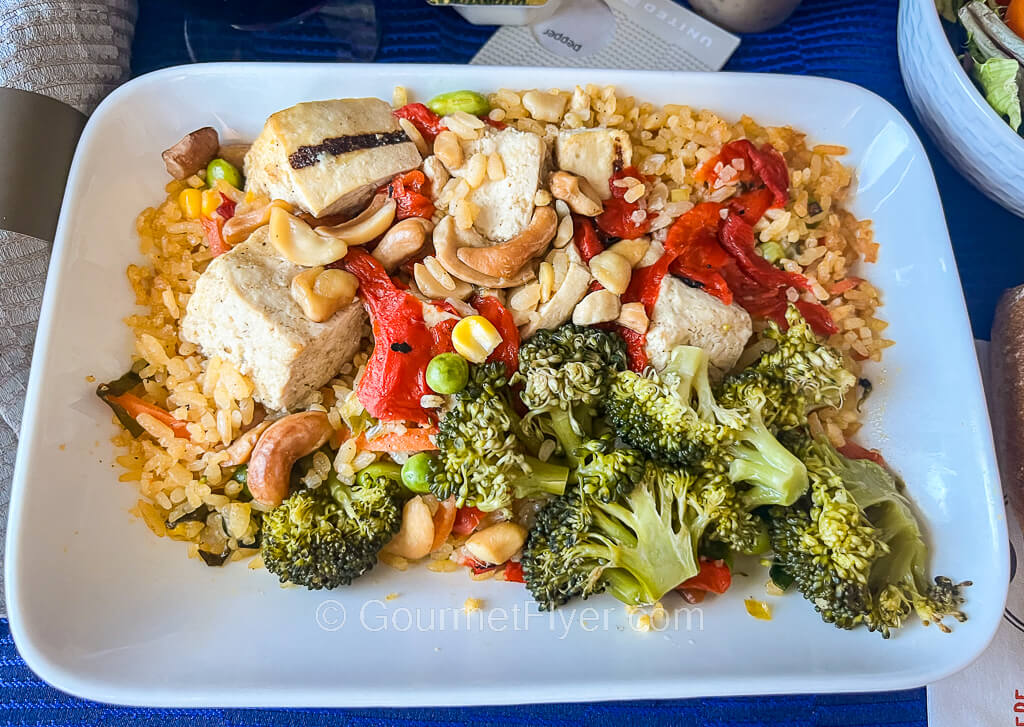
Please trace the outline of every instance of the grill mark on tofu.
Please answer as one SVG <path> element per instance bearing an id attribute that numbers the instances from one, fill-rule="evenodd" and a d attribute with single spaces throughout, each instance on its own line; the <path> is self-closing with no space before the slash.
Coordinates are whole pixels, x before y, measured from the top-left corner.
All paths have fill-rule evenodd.
<path id="1" fill-rule="evenodd" d="M 295 170 L 313 166 L 318 163 L 321 154 L 326 153 L 335 156 L 352 152 L 377 148 L 411 141 L 403 130 L 383 133 L 359 134 L 337 137 L 325 138 L 321 143 L 314 145 L 302 145 L 288 157 L 289 165 Z"/>

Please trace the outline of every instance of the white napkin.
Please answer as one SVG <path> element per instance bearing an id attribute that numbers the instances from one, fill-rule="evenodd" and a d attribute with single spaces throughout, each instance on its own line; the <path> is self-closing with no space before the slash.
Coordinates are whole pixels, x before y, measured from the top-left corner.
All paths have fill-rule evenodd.
<path id="1" fill-rule="evenodd" d="M 14 88 L 46 95 L 89 114 L 104 96 L 128 77 L 130 49 L 137 11 L 135 0 L 68 1 L 64 0 L 0 0 L 0 87 Z M 49 242 L 0 229 L 0 577 L 5 536 L 10 484 L 36 327 L 50 253 Z M 6 614 L 2 577 L 0 580 L 0 615 Z M 0 183 L 10 184 L 18 181 L 4 179 Z"/>
<path id="2" fill-rule="evenodd" d="M 1024 570 L 1018 562 L 1019 555 L 1024 553 L 1024 531 L 1012 507 L 1007 507 L 1007 525 L 1009 532 L 1011 556 L 1011 581 L 1003 620 L 991 644 L 977 660 L 963 671 L 929 686 L 927 690 L 929 727 L 959 727 L 997 725 L 1024 725 L 1024 612 Z M 987 379 L 989 342 L 976 341 L 983 377 Z"/>
<path id="3" fill-rule="evenodd" d="M 564 0 L 553 15 L 531 26 L 510 26 L 499 29 L 472 60 L 473 64 L 496 65 L 557 66 L 661 70 L 720 70 L 739 44 L 740 39 L 670 0 Z"/>

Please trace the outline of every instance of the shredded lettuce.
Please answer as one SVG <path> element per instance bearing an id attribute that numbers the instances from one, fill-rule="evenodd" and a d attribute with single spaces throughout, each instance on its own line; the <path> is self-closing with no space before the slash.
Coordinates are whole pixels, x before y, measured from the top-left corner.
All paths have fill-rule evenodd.
<path id="1" fill-rule="evenodd" d="M 1010 59 L 993 58 L 974 66 L 974 75 L 981 87 L 989 104 L 1000 114 L 1007 117 L 1010 126 L 1017 132 L 1021 124 L 1022 114 L 1017 76 L 1021 66 L 1017 60 Z"/>

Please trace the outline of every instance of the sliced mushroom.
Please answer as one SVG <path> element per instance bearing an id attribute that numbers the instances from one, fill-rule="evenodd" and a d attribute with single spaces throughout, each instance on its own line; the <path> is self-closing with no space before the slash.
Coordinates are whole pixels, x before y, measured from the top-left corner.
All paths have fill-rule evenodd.
<path id="1" fill-rule="evenodd" d="M 222 231 L 222 235 L 226 243 L 234 245 L 246 240 L 255 230 L 269 223 L 272 209 L 279 208 L 291 213 L 293 206 L 284 200 L 276 199 L 268 203 L 233 216 L 225 222 Z"/>
<path id="2" fill-rule="evenodd" d="M 413 275 L 416 286 L 423 295 L 431 299 L 444 300 L 451 297 L 460 300 L 468 298 L 473 291 L 473 287 L 467 283 L 449 276 L 455 287 L 451 288 L 445 286 L 431 270 L 423 263 L 415 263 L 413 270 Z"/>
<path id="3" fill-rule="evenodd" d="M 319 226 L 314 229 L 315 233 L 321 236 L 342 240 L 349 245 L 359 245 L 373 240 L 386 232 L 394 220 L 398 206 L 395 201 L 382 194 L 377 194 L 366 209 L 354 218 L 340 224 L 332 226 Z"/>
<path id="4" fill-rule="evenodd" d="M 224 466 L 237 466 L 247 463 L 256 444 L 263 432 L 269 427 L 271 423 L 264 421 L 245 432 L 235 439 L 225 450 L 228 455 L 228 459 L 221 464 Z"/>
<path id="5" fill-rule="evenodd" d="M 529 224 L 520 234 L 505 242 L 491 245 L 487 247 L 465 247 L 458 250 L 457 254 L 460 260 L 476 270 L 497 278 L 508 278 L 524 267 L 527 262 L 545 249 L 554 237 L 558 223 L 557 213 L 550 207 L 537 207 Z"/>
<path id="6" fill-rule="evenodd" d="M 216 156 L 227 161 L 240 170 L 244 168 L 244 159 L 246 154 L 250 148 L 252 144 L 242 143 L 232 143 L 219 146 Z"/>
<path id="7" fill-rule="evenodd" d="M 479 271 L 464 263 L 458 256 L 459 249 L 468 247 L 481 248 L 487 246 L 487 241 L 474 231 L 458 229 L 451 216 L 445 216 L 438 224 L 433 233 L 433 241 L 438 261 L 453 276 L 468 283 L 488 288 L 503 288 L 514 287 L 530 281 L 535 277 L 534 271 L 525 264 L 513 275 L 507 278 L 496 277 Z"/>
<path id="8" fill-rule="evenodd" d="M 578 214 L 591 217 L 597 216 L 603 212 L 603 205 L 598 194 L 586 179 L 564 171 L 557 171 L 552 174 L 549 180 L 549 187 L 552 195 L 557 199 L 564 200 L 571 210 Z"/>
<path id="9" fill-rule="evenodd" d="M 307 411 L 286 416 L 270 425 L 262 434 L 252 452 L 247 474 L 247 483 L 254 500 L 262 504 L 274 507 L 280 505 L 289 493 L 289 478 L 291 470 L 297 460 L 315 451 L 325 444 L 334 432 L 326 413 L 318 411 Z"/>
<path id="10" fill-rule="evenodd" d="M 188 178 L 207 166 L 217 153 L 219 146 L 219 139 L 217 131 L 212 127 L 207 126 L 196 130 L 188 134 L 171 147 L 162 152 L 162 158 L 168 173 L 174 178 L 180 180 Z"/>

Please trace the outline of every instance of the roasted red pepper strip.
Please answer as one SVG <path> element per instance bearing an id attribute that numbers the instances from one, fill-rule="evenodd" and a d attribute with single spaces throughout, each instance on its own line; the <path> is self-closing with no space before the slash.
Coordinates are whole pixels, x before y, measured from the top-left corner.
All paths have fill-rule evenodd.
<path id="1" fill-rule="evenodd" d="M 839 330 L 834 321 L 828 308 L 819 303 L 806 301 L 801 299 L 795 302 L 796 307 L 815 332 L 823 336 L 827 336 L 835 334 Z"/>
<path id="2" fill-rule="evenodd" d="M 748 140 L 742 139 L 724 145 L 718 155 L 714 156 L 698 169 L 694 176 L 697 181 L 705 181 L 713 185 L 719 173 L 715 169 L 719 163 L 731 166 L 734 159 L 740 159 L 744 161 L 743 170 L 739 170 L 737 176 L 738 180 L 749 184 L 759 181 L 773 193 L 773 206 L 780 207 L 784 206 L 788 200 L 789 176 L 788 166 L 783 156 L 771 144 L 765 144 L 759 149 Z"/>
<path id="3" fill-rule="evenodd" d="M 222 193 L 219 193 L 222 201 L 215 211 L 215 213 L 225 221 L 234 216 L 236 207 L 236 203 L 231 199 Z"/>
<path id="4" fill-rule="evenodd" d="M 728 206 L 731 211 L 742 218 L 744 222 L 752 226 L 756 224 L 772 205 L 773 201 L 773 194 L 771 190 L 765 187 L 735 196 L 728 201 Z"/>
<path id="5" fill-rule="evenodd" d="M 604 250 L 604 246 L 597 236 L 593 222 L 588 218 L 580 215 L 572 214 L 574 228 L 573 241 L 581 257 L 588 263 L 591 259 Z"/>
<path id="6" fill-rule="evenodd" d="M 203 228 L 211 254 L 215 257 L 227 252 L 231 249 L 223 239 L 222 232 L 223 220 L 216 218 L 212 218 L 204 216 L 200 218 L 200 222 Z"/>
<path id="7" fill-rule="evenodd" d="M 649 358 L 646 351 L 646 335 L 621 325 L 615 324 L 614 329 L 623 339 L 626 345 L 628 366 L 630 370 L 636 373 L 642 373 L 649 363 Z"/>
<path id="8" fill-rule="evenodd" d="M 494 296 L 475 296 L 471 302 L 474 308 L 495 327 L 502 338 L 502 342 L 494 350 L 487 359 L 488 362 L 500 361 L 505 364 L 507 373 L 510 377 L 518 368 L 518 352 L 520 341 L 519 331 L 510 312 Z"/>
<path id="9" fill-rule="evenodd" d="M 398 288 L 378 261 L 361 248 L 352 247 L 343 261 L 344 269 L 356 276 L 360 282 L 359 290 L 370 312 L 375 345 L 357 389 L 358 399 L 372 416 L 385 421 L 397 420 L 430 423 L 435 416 L 433 410 L 425 410 L 419 403 L 423 396 L 432 393 L 426 384 L 425 371 L 436 346 L 434 335 L 424 320 L 423 303 L 411 294 Z"/>
<path id="10" fill-rule="evenodd" d="M 631 166 L 614 173 L 609 182 L 609 187 L 612 197 L 603 202 L 604 211 L 594 219 L 599 229 L 607 235 L 613 237 L 630 239 L 642 236 L 650 230 L 650 220 L 646 216 L 642 222 L 637 222 L 632 219 L 632 214 L 640 209 L 638 202 L 626 202 L 624 198 L 627 189 L 615 185 L 614 181 L 627 177 L 633 177 L 643 182 L 644 178 L 635 167 Z"/>
<path id="11" fill-rule="evenodd" d="M 433 144 L 435 137 L 445 128 L 441 123 L 441 118 L 422 103 L 411 103 L 392 111 L 393 115 L 400 118 L 404 118 L 411 122 L 429 144 Z"/>
<path id="12" fill-rule="evenodd" d="M 719 233 L 719 240 L 722 246 L 736 261 L 742 271 L 765 288 L 784 288 L 793 287 L 806 292 L 810 287 L 806 278 L 802 275 L 781 270 L 770 263 L 756 251 L 753 227 L 747 223 L 738 214 L 730 213 L 721 226 Z"/>
<path id="13" fill-rule="evenodd" d="M 666 253 L 674 256 L 669 267 L 671 272 L 699 284 L 701 288 L 727 305 L 732 303 L 733 295 L 719 271 L 729 260 L 729 255 L 718 243 L 718 231 L 721 221 L 721 207 L 713 203 L 702 203 L 680 216 L 669 230 L 665 243 Z"/>
<path id="14" fill-rule="evenodd" d="M 517 561 L 510 561 L 505 565 L 504 576 L 504 581 L 523 583 L 525 582 L 522 563 Z"/>
<path id="15" fill-rule="evenodd" d="M 732 584 L 731 572 L 727 564 L 721 560 L 707 560 L 702 558 L 700 562 L 700 572 L 676 588 L 692 591 L 705 591 L 720 594 L 725 593 Z"/>
<path id="16" fill-rule="evenodd" d="M 395 200 L 397 206 L 396 219 L 404 219 L 410 217 L 420 217 L 429 219 L 433 216 L 435 209 L 428 194 L 429 185 L 424 173 L 419 170 L 413 170 L 404 174 L 396 175 L 388 187 L 388 196 Z"/>
<path id="17" fill-rule="evenodd" d="M 452 529 L 453 534 L 461 536 L 467 535 L 473 532 L 485 514 L 474 506 L 467 506 L 458 509 Z"/>
<path id="18" fill-rule="evenodd" d="M 885 468 L 889 467 L 884 458 L 879 451 L 867 449 L 849 440 L 843 446 L 838 448 L 838 452 L 848 459 L 858 459 L 869 460 Z"/>

